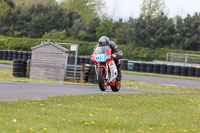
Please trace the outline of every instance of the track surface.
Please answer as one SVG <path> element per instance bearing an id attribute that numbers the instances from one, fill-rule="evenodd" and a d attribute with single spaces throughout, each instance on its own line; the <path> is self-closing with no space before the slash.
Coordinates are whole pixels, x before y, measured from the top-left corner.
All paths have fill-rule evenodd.
<path id="1" fill-rule="evenodd" d="M 200 80 L 191 80 L 179 79 L 169 78 L 159 77 L 145 76 L 133 75 L 123 74 L 123 80 L 133 80 L 143 82 L 157 84 L 169 85 L 176 86 L 182 86 L 192 88 L 200 88 Z M 0 68 L 5 68 L 12 69 L 12 65 L 4 65 L 0 64 Z"/>
<path id="2" fill-rule="evenodd" d="M 52 84 L 33 83 L 13 82 L 0 82 L 0 101 L 10 101 L 24 99 L 38 99 L 47 98 L 53 96 L 75 95 L 88 94 L 106 94 L 113 93 L 110 89 L 110 88 L 105 92 L 101 92 L 98 87 L 99 86 L 90 86 L 72 85 Z M 121 89 L 120 92 L 115 93 L 115 94 L 134 93 L 174 93 L 172 92 L 167 92 L 155 91 L 141 90 L 125 89 Z"/>

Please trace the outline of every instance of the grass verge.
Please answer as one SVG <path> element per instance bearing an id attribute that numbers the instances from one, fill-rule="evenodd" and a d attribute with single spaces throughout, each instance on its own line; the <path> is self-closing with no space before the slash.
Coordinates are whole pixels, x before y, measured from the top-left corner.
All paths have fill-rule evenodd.
<path id="1" fill-rule="evenodd" d="M 193 80 L 200 80 L 200 77 L 189 77 L 183 76 L 169 75 L 162 74 L 148 73 L 139 72 L 129 71 L 122 71 L 123 74 L 135 75 L 146 76 L 163 77 L 168 78 L 182 79 Z"/>
<path id="2" fill-rule="evenodd" d="M 1 60 L 0 59 L 0 64 L 13 65 L 13 61 Z"/>
<path id="3" fill-rule="evenodd" d="M 147 94 L 115 94 L 93 95 L 83 95 L 71 96 L 53 97 L 43 100 L 28 100 L 9 102 L 0 102 L 0 129 L 2 133 L 20 132 L 45 133 L 43 132 L 54 133 L 95 133 L 105 133 L 103 132 L 120 133 L 122 132 L 127 133 L 178 133 L 200 133 L 200 118 L 199 116 L 200 106 L 199 102 L 200 96 L 196 94 Z"/>

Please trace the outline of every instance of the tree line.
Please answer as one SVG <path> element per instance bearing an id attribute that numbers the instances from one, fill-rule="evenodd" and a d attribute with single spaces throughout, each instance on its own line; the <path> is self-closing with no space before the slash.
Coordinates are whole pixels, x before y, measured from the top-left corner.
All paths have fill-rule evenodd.
<path id="1" fill-rule="evenodd" d="M 126 45 L 130 48 L 141 47 L 152 49 L 159 48 L 166 48 L 188 50 L 192 50 L 196 51 L 200 50 L 200 14 L 196 13 L 193 15 L 188 15 L 185 17 L 178 16 L 174 18 L 169 18 L 166 13 L 162 12 L 156 14 L 156 16 L 152 16 L 145 12 L 145 14 L 141 14 L 139 18 L 134 18 L 130 17 L 126 22 L 121 19 L 117 21 L 105 16 L 100 16 L 98 10 L 94 10 L 104 6 L 99 0 L 82 0 L 82 4 L 80 0 L 66 0 L 60 3 L 60 4 L 53 0 L 43 0 L 43 3 L 37 1 L 38 3 L 26 4 L 32 0 L 24 0 L 23 4 L 19 2 L 14 6 L 8 5 L 5 1 L 1 0 L 0 5 L 1 12 L 0 15 L 0 34 L 4 36 L 16 37 L 44 38 L 65 40 L 66 39 L 86 41 L 92 42 L 97 41 L 100 36 L 105 35 L 109 37 L 118 44 Z"/>

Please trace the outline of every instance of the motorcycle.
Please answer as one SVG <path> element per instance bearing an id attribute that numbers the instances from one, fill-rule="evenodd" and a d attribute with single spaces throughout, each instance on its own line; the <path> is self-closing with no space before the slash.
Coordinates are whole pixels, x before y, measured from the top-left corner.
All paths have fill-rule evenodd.
<path id="1" fill-rule="evenodd" d="M 118 80 L 118 72 L 117 67 L 114 61 L 114 59 L 112 55 L 112 51 L 110 47 L 108 46 L 100 46 L 102 47 L 97 47 L 93 53 L 92 56 L 91 60 L 94 62 L 95 66 L 96 74 L 97 74 L 97 78 L 100 90 L 103 91 L 105 91 L 107 88 L 107 86 L 110 86 L 112 91 L 114 92 L 118 92 L 120 90 L 121 84 L 120 80 Z"/>

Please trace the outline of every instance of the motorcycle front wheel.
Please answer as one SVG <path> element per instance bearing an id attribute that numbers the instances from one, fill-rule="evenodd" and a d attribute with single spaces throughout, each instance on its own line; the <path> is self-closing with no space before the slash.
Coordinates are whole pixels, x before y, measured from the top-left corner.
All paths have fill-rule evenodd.
<path id="1" fill-rule="evenodd" d="M 119 91 L 121 86 L 121 82 L 116 80 L 115 85 L 116 86 L 111 86 L 111 90 L 114 92 L 118 92 Z"/>
<path id="2" fill-rule="evenodd" d="M 98 73 L 98 79 L 99 87 L 101 91 L 105 91 L 107 89 L 106 76 L 104 69 L 105 68 L 99 68 Z"/>

